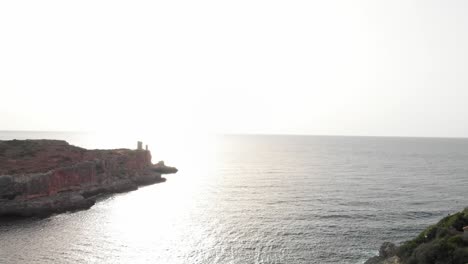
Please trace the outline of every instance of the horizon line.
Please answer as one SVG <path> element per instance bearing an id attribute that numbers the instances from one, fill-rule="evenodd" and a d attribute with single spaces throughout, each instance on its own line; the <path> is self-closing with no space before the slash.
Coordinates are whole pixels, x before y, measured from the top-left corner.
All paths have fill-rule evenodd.
<path id="1" fill-rule="evenodd" d="M 315 137 L 357 137 L 380 138 L 410 138 L 433 139 L 468 139 L 468 136 L 415 136 L 393 135 L 357 135 L 335 134 L 314 134 L 292 133 L 210 133 L 193 133 L 196 134 L 203 134 L 221 136 L 291 136 L 308 137 L 306 136 Z M 8 132 L 12 133 L 16 132 L 23 133 L 104 133 L 110 131 L 104 130 L 99 131 L 69 130 L 0 130 L 0 132 Z"/>

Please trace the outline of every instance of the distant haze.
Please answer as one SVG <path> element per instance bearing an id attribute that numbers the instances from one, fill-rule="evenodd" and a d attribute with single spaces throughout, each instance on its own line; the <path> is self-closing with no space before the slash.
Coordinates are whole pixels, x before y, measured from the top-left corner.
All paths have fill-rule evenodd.
<path id="1" fill-rule="evenodd" d="M 228 133 L 308 134 L 468 137 L 468 1 L 375 1 L 309 1 L 203 1 L 94 1 L 0 1 L 0 130 L 123 130 L 144 129 L 169 133 L 177 131 Z"/>

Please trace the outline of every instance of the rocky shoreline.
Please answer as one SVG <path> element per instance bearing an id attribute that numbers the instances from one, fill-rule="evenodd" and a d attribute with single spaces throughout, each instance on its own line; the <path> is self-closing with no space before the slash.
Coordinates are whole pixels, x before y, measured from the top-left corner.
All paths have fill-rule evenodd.
<path id="1" fill-rule="evenodd" d="M 468 207 L 462 211 L 446 217 L 439 221 L 438 223 L 427 228 L 415 238 L 405 242 L 398 246 L 392 243 L 388 242 L 383 243 L 379 251 L 379 255 L 371 258 L 364 263 L 367 264 L 464 264 L 468 263 Z"/>
<path id="2" fill-rule="evenodd" d="M 65 141 L 55 140 L 9 140 L 0 142 L 0 217 L 15 216 L 23 217 L 42 216 L 69 211 L 91 208 L 99 195 L 125 192 L 135 190 L 140 186 L 162 182 L 167 180 L 160 175 L 178 172 L 176 168 L 167 166 L 162 162 L 151 164 L 151 152 L 140 147 L 136 150 L 124 149 L 102 150 L 89 150 L 71 145 Z"/>

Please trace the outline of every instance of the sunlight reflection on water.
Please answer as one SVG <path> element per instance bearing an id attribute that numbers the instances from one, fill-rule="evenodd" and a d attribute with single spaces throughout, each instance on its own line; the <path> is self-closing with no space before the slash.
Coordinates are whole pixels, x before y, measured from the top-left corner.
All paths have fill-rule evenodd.
<path id="1" fill-rule="evenodd" d="M 188 137 L 177 135 L 162 137 L 152 135 L 140 136 L 111 134 L 91 135 L 38 133 L 21 136 L 41 138 L 47 137 L 68 139 L 70 143 L 89 148 L 136 148 L 136 140 L 142 140 L 151 147 L 154 162 L 165 160 L 166 164 L 178 166 L 178 174 L 167 176 L 167 182 L 141 188 L 137 191 L 104 197 L 90 210 L 58 215 L 45 219 L 27 219 L 12 223 L 0 223 L 0 263 L 132 263 L 357 263 L 361 263 L 375 252 L 384 240 L 398 242 L 416 235 L 420 230 L 450 212 L 457 211 L 465 206 L 468 165 L 468 140 L 343 138 L 337 137 L 273 137 L 251 136 L 209 137 Z M 1 138 L 8 138 L 11 134 L 0 133 Z"/>

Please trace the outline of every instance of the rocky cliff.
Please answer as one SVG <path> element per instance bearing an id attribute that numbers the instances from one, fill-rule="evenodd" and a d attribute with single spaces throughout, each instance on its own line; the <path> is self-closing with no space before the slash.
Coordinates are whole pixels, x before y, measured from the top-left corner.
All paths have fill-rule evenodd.
<path id="1" fill-rule="evenodd" d="M 444 218 L 436 224 L 429 227 L 422 232 L 415 238 L 405 242 L 398 247 L 391 243 L 385 242 L 381 247 L 379 251 L 379 256 L 374 257 L 365 262 L 365 264 L 459 264 L 468 264 L 468 208 L 462 211 Z"/>
<path id="2" fill-rule="evenodd" d="M 46 215 L 54 213 L 91 207 L 95 202 L 94 198 L 100 194 L 122 192 L 136 189 L 141 185 L 150 184 L 165 181 L 161 176 L 162 173 L 175 173 L 177 169 L 165 166 L 162 162 L 155 165 L 151 164 L 151 153 L 147 150 L 116 149 L 112 150 L 88 150 L 70 145 L 66 141 L 52 140 L 12 140 L 10 141 L 0 141 L 0 216 L 23 216 Z"/>

